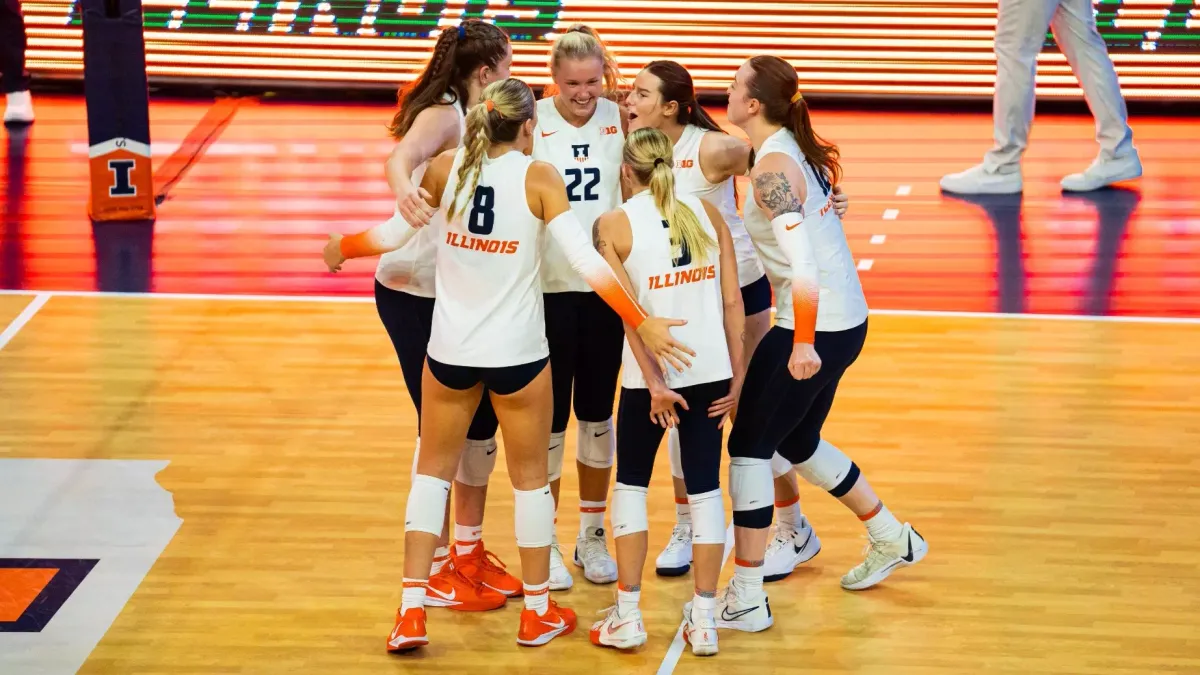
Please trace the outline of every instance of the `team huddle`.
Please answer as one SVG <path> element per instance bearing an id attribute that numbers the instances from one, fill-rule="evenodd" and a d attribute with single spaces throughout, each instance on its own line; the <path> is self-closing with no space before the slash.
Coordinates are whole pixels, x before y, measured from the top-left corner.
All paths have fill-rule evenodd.
<path id="1" fill-rule="evenodd" d="M 580 523 L 572 561 L 592 584 L 617 583 L 616 603 L 589 631 L 593 644 L 632 650 L 648 640 L 638 601 L 648 546 L 647 492 L 657 449 L 666 434 L 674 483 L 677 523 L 655 566 L 663 577 L 693 572 L 695 593 L 682 609 L 684 637 L 698 656 L 718 653 L 718 628 L 761 632 L 774 622 L 762 583 L 781 579 L 820 551 L 820 541 L 799 509 L 795 474 L 835 496 L 864 522 L 870 542 L 865 560 L 841 577 L 846 590 L 865 589 L 924 557 L 929 547 L 919 533 L 890 514 L 853 460 L 820 436 L 841 376 L 859 355 L 867 334 L 867 306 L 840 220 L 845 210 L 837 148 L 815 135 L 794 68 L 777 57 L 757 56 L 742 65 L 729 88 L 728 118 L 749 137 L 749 143 L 724 133 L 697 102 L 689 72 L 674 61 L 653 61 L 626 88 L 596 32 L 581 25 L 556 38 L 551 55 L 553 90 L 539 101 L 524 82 L 508 77 L 513 55 L 505 32 L 484 21 L 468 20 L 440 35 L 425 72 L 403 92 L 391 132 L 398 141 L 386 169 L 398 206 L 392 219 L 357 235 L 332 235 L 323 255 L 332 272 L 349 258 L 379 256 L 375 287 L 377 309 L 396 351 L 420 424 L 406 511 L 403 596 L 386 649 L 399 653 L 427 644 L 427 605 L 471 612 L 494 609 L 523 596 L 517 643 L 538 646 L 575 630 L 577 615 L 548 594 L 573 585 L 555 531 L 565 436 L 572 406 L 576 417 Z M 504 436 L 520 562 L 520 580 L 483 546 L 482 527 L 488 482 L 496 461 L 496 430 Z M 728 588 L 717 590 L 727 531 L 720 473 L 724 429 L 727 425 L 736 568 Z M 613 462 L 611 529 L 617 556 L 609 554 L 604 525 Z M 749 175 L 753 187 L 739 216 L 734 179 Z M 448 506 L 453 492 L 455 523 L 450 527 Z"/>

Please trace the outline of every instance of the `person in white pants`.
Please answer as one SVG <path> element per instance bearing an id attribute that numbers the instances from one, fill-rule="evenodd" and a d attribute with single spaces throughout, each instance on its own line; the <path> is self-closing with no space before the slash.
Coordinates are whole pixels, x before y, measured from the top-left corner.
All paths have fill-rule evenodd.
<path id="1" fill-rule="evenodd" d="M 997 74 L 993 108 L 995 145 L 985 156 L 983 163 L 959 173 L 944 176 L 939 183 L 944 191 L 965 194 L 1006 194 L 1022 192 L 1022 176 L 1019 162 L 1027 146 L 1028 134 L 1034 113 L 1036 60 L 1041 51 L 1048 25 L 1052 30 L 1056 41 L 1081 84 L 1087 103 L 1095 118 L 1100 154 L 1086 170 L 1064 177 L 1061 184 L 1065 191 L 1089 191 L 1142 176 L 1142 168 L 1127 119 L 1127 109 L 1119 87 L 1117 76 L 1102 36 L 1098 32 L 1091 0 L 999 0 L 999 13 L 994 47 L 997 60 Z"/>

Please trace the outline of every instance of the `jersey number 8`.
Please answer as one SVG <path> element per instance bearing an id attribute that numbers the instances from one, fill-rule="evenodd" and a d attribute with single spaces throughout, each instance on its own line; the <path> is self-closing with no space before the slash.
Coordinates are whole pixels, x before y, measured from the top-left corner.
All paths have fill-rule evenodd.
<path id="1" fill-rule="evenodd" d="M 495 193 L 494 188 L 487 186 L 478 186 L 475 191 L 473 203 L 467 226 L 468 231 L 477 235 L 489 235 L 493 229 L 495 217 L 494 209 L 495 203 Z"/>

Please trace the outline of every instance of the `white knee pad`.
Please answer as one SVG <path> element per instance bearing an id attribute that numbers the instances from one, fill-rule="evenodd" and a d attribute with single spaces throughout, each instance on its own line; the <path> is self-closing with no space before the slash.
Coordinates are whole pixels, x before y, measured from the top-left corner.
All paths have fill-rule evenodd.
<path id="1" fill-rule="evenodd" d="M 552 543 L 554 528 L 554 502 L 549 485 L 526 491 L 514 489 L 514 515 L 516 539 L 518 547 L 527 548 L 538 548 L 548 546 Z"/>
<path id="2" fill-rule="evenodd" d="M 722 494 L 722 490 L 718 489 L 697 495 L 688 495 L 692 520 L 693 544 L 726 544 L 726 530 Z"/>
<path id="3" fill-rule="evenodd" d="M 552 482 L 561 478 L 565 441 L 565 432 L 551 433 L 550 443 L 548 453 L 548 481 Z"/>
<path id="4" fill-rule="evenodd" d="M 485 441 L 468 440 L 460 461 L 456 481 L 465 485 L 476 487 L 482 487 L 488 485 L 490 476 L 495 467 L 497 455 L 497 444 L 494 437 Z"/>
<path id="5" fill-rule="evenodd" d="M 675 478 L 683 480 L 683 472 L 680 451 L 681 453 L 678 428 L 672 427 L 667 433 L 670 467 L 671 475 Z"/>
<path id="6" fill-rule="evenodd" d="M 648 531 L 647 498 L 647 487 L 627 485 L 617 482 L 613 490 L 612 497 L 612 529 L 614 538 L 642 532 Z"/>
<path id="7" fill-rule="evenodd" d="M 783 457 L 777 452 L 771 458 L 770 464 L 774 478 L 778 478 L 791 472 L 794 468 L 790 461 Z"/>
<path id="8" fill-rule="evenodd" d="M 810 483 L 824 490 L 829 491 L 840 485 L 852 471 L 853 463 L 850 458 L 843 453 L 835 446 L 821 439 L 816 450 L 809 459 L 795 466 L 797 473 Z"/>
<path id="9" fill-rule="evenodd" d="M 745 457 L 734 457 L 730 459 L 729 478 L 731 499 L 734 511 L 751 511 L 774 505 L 774 493 L 773 478 L 769 460 Z"/>
<path id="10" fill-rule="evenodd" d="M 427 533 L 441 537 L 450 487 L 450 483 L 432 476 L 417 474 L 413 480 L 406 506 L 405 532 L 415 531 Z"/>
<path id="11" fill-rule="evenodd" d="M 612 468 L 615 452 L 615 435 L 613 431 L 612 418 L 602 422 L 578 422 L 577 433 L 577 460 L 584 465 L 599 469 Z"/>

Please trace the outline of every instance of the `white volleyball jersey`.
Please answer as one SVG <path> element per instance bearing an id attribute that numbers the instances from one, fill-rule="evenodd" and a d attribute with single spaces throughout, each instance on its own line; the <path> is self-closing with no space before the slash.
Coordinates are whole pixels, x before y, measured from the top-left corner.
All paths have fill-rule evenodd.
<path id="1" fill-rule="evenodd" d="M 381 255 L 377 266 L 376 279 L 383 285 L 391 289 L 422 297 L 435 297 L 434 267 L 436 254 L 437 232 L 441 227 L 445 215 L 439 210 L 428 225 L 422 228 L 401 248 Z M 410 180 L 418 188 L 429 165 L 428 159 L 413 170 Z M 459 118 L 459 146 L 465 130 L 465 118 L 460 102 L 451 104 Z"/>
<path id="2" fill-rule="evenodd" d="M 690 386 L 732 378 L 732 371 L 723 319 L 724 308 L 720 279 L 719 246 L 710 249 L 703 262 L 690 251 L 683 251 L 677 259 L 671 243 L 668 228 L 651 194 L 648 190 L 633 197 L 620 207 L 629 218 L 633 244 L 623 265 L 631 280 L 639 303 L 650 315 L 688 320 L 688 324 L 672 329 L 672 336 L 697 352 L 691 359 L 692 366 L 681 373 L 668 368 L 666 383 L 671 388 Z M 646 383 L 627 340 L 624 345 L 622 385 L 627 388 L 646 388 Z M 717 243 L 717 234 L 699 199 L 692 196 L 680 195 L 679 199 L 696 213 L 705 231 Z"/>
<path id="3" fill-rule="evenodd" d="M 624 138 L 618 104 L 601 97 L 592 118 L 580 128 L 567 122 L 558 111 L 552 98 L 539 100 L 537 106 L 538 122 L 534 134 L 533 159 L 553 164 L 564 178 L 572 211 L 590 236 L 590 228 L 602 214 L 619 206 L 621 202 L 620 170 Z M 542 265 L 543 290 L 547 292 L 592 291 L 586 282 L 571 268 L 557 243 L 547 236 Z"/>
<path id="4" fill-rule="evenodd" d="M 710 183 L 702 170 L 700 159 L 700 148 L 705 134 L 716 133 L 693 125 L 686 125 L 678 142 L 674 146 L 673 154 L 675 162 L 674 171 L 678 191 L 682 194 L 693 195 L 708 202 L 718 209 L 728 226 L 733 241 L 738 267 L 739 286 L 745 287 L 761 278 L 764 272 L 750 237 L 738 212 L 733 176 L 720 183 Z"/>
<path id="5" fill-rule="evenodd" d="M 803 207 L 808 216 L 802 225 L 807 228 L 819 271 L 819 294 L 816 330 L 824 332 L 846 330 L 857 326 L 867 319 L 868 308 L 854 262 L 840 220 L 833 208 L 831 190 L 827 180 L 810 166 L 791 133 L 784 127 L 766 140 L 756 155 L 755 163 L 774 153 L 785 154 L 799 164 L 805 177 L 808 195 Z M 748 195 L 744 207 L 746 228 L 752 238 L 771 283 L 776 303 L 776 325 L 790 329 L 794 328 L 792 293 L 792 269 L 772 230 L 771 219 L 758 205 L 753 195 Z"/>
<path id="6" fill-rule="evenodd" d="M 479 184 L 474 193 L 460 195 L 461 213 L 451 222 L 443 221 L 437 232 L 435 284 L 436 294 L 428 356 L 445 364 L 478 367 L 503 367 L 529 363 L 548 356 L 539 272 L 542 221 L 531 213 L 526 198 L 526 175 L 533 159 L 514 150 L 492 160 L 485 156 Z M 466 150 L 459 149 L 441 201 L 442 210 L 448 210 L 457 182 L 457 173 Z"/>

